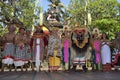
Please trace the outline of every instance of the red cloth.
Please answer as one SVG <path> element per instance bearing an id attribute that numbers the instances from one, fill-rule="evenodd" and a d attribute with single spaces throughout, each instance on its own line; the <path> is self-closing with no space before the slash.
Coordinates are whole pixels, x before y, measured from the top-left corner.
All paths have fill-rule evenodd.
<path id="1" fill-rule="evenodd" d="M 43 41 L 44 39 L 44 46 L 47 46 L 48 44 L 48 38 L 46 37 L 44 37 Z"/>

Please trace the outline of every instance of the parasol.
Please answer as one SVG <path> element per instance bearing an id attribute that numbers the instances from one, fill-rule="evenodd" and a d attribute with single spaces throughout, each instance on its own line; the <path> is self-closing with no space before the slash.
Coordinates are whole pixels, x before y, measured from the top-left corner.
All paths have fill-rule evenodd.
<path id="1" fill-rule="evenodd" d="M 49 29 L 44 26 L 43 25 L 42 29 L 45 35 L 46 34 L 50 34 L 50 33 Z"/>

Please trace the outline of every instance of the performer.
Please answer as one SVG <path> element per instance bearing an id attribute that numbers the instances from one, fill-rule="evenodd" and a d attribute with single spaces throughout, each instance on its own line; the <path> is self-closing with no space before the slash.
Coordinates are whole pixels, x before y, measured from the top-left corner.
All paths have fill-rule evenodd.
<path id="1" fill-rule="evenodd" d="M 15 56 L 14 62 L 15 68 L 15 72 L 18 66 L 21 66 L 21 71 L 23 71 L 23 66 L 25 63 L 25 59 L 26 49 L 25 44 L 27 43 L 27 39 L 25 33 L 25 28 L 21 28 L 23 27 L 19 28 L 19 33 L 16 35 L 15 40 L 16 47 Z"/>
<path id="2" fill-rule="evenodd" d="M 95 30 L 95 32 L 93 32 L 93 42 L 92 43 L 93 51 L 92 55 L 93 53 L 92 57 L 93 55 L 93 70 L 101 70 L 101 43 L 99 35 L 99 31 L 96 27 L 93 31 Z"/>
<path id="3" fill-rule="evenodd" d="M 110 47 L 109 46 L 110 46 L 110 41 L 109 41 L 107 36 L 106 33 L 102 33 L 102 39 L 101 39 L 101 59 L 102 59 L 102 64 L 103 64 L 103 71 L 104 69 L 107 70 L 104 68 L 105 66 L 108 66 L 109 70 L 110 70 L 110 66 L 111 66 L 111 51 L 110 51 Z M 108 70 L 108 69 L 107 69 Z"/>
<path id="4" fill-rule="evenodd" d="M 116 37 L 113 41 L 114 50 L 114 54 L 116 54 L 120 53 L 120 46 L 119 42 L 120 38 L 120 32 L 117 32 L 116 35 Z"/>
<path id="5" fill-rule="evenodd" d="M 61 62 L 62 51 L 61 53 L 62 46 L 60 36 L 56 33 L 58 33 L 59 28 L 55 27 L 52 29 L 51 35 L 49 37 L 48 48 L 48 52 L 47 52 L 49 60 L 49 68 L 50 72 L 54 71 L 58 69 L 60 67 L 61 63 L 60 60 Z"/>
<path id="6" fill-rule="evenodd" d="M 63 46 L 62 51 L 63 55 L 62 53 L 63 57 L 63 65 L 65 70 L 68 70 L 70 65 L 70 49 L 71 43 L 70 38 L 70 34 L 67 27 L 65 27 L 65 29 L 63 33 L 61 39 L 62 37 L 62 48 Z"/>
<path id="7" fill-rule="evenodd" d="M 5 42 L 5 45 L 4 50 L 2 56 L 2 70 L 0 71 L 4 71 L 4 68 L 5 64 L 10 65 L 10 72 L 11 70 L 11 65 L 12 65 L 14 60 L 14 56 L 15 46 L 14 46 L 15 32 L 16 28 L 15 27 L 13 24 L 11 24 L 6 27 L 8 27 L 8 31 L 10 31 L 3 36 L 3 40 L 1 41 Z"/>
<path id="8" fill-rule="evenodd" d="M 48 61 L 47 56 L 48 44 L 49 35 L 47 34 L 45 34 L 43 39 L 44 41 L 44 51 L 43 58 L 42 69 L 48 71 Z"/>
<path id="9" fill-rule="evenodd" d="M 82 66 L 83 71 L 87 72 L 85 71 L 87 71 L 86 62 L 86 54 L 88 51 L 89 46 L 90 42 L 90 36 L 87 28 L 79 27 L 80 26 L 76 27 L 77 28 L 73 29 L 71 37 L 71 43 L 72 41 L 71 48 L 71 58 L 73 66 L 72 70 L 73 68 L 73 70 L 77 70 L 77 66 L 79 65 Z"/>
<path id="10" fill-rule="evenodd" d="M 44 41 L 44 51 L 43 58 L 45 61 L 47 57 L 47 53 L 48 43 L 49 35 L 45 35 L 43 39 Z"/>
<path id="11" fill-rule="evenodd" d="M 31 54 L 31 50 L 32 51 L 30 46 L 31 36 L 31 32 L 28 30 L 26 30 L 26 37 L 27 39 L 25 47 L 26 49 L 25 58 L 25 62 L 26 72 L 27 70 L 27 63 L 31 61 L 31 56 L 32 58 Z"/>
<path id="12" fill-rule="evenodd" d="M 119 65 L 120 67 L 120 41 L 119 43 L 120 39 L 120 32 L 118 32 L 117 31 L 116 36 L 112 43 L 113 43 L 113 45 L 114 49 L 112 53 L 112 57 L 114 57 L 112 61 L 112 65 L 114 66 L 117 71 L 118 67 Z"/>
<path id="13" fill-rule="evenodd" d="M 44 41 L 43 40 L 44 34 L 42 28 L 42 26 L 38 26 L 37 25 L 36 30 L 33 35 L 33 40 L 34 38 L 33 43 L 33 62 L 35 62 L 36 68 L 38 72 L 39 72 L 41 65 L 41 64 L 43 61 L 44 45 Z"/>

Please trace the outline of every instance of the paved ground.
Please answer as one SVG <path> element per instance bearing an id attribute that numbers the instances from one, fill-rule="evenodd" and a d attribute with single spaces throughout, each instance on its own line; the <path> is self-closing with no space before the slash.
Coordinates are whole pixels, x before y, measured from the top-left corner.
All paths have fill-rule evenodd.
<path id="1" fill-rule="evenodd" d="M 26 71 L 22 72 L 18 71 L 20 72 L 0 72 L 0 80 L 120 80 L 120 71 L 103 72 L 94 72 L 90 71 L 86 72 L 79 71 L 75 72 L 71 71 L 72 72 L 65 72 L 61 71 L 57 72 L 51 72 L 53 73 L 43 71 L 41 72 L 31 72 L 33 71 L 25 72 Z"/>

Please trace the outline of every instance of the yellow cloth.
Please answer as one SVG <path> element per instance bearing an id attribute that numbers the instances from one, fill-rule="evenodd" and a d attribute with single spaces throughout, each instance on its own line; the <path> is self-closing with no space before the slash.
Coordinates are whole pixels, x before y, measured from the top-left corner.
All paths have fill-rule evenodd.
<path id="1" fill-rule="evenodd" d="M 53 66 L 58 67 L 60 66 L 60 58 L 56 57 L 57 51 L 58 50 L 55 50 L 53 56 L 51 57 L 49 57 L 49 66 L 55 67 Z"/>

